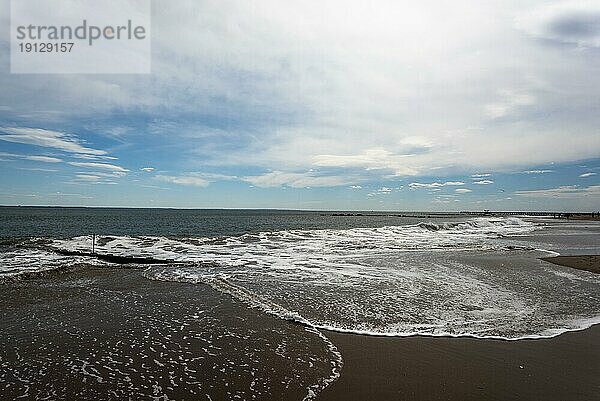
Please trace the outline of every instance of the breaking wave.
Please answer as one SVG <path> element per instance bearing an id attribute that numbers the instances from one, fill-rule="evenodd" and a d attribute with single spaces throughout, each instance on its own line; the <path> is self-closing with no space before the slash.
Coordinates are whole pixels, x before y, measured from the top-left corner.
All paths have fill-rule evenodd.
<path id="1" fill-rule="evenodd" d="M 277 316 L 314 328 L 365 334 L 403 336 L 407 335 L 460 336 L 514 339 L 551 336 L 563 330 L 577 330 L 598 321 L 600 298 L 598 278 L 587 272 L 572 272 L 579 277 L 578 286 L 565 285 L 566 276 L 554 272 L 561 267 L 547 267 L 536 258 L 548 252 L 522 237 L 541 227 L 518 218 L 476 218 L 464 221 L 367 228 L 275 231 L 220 237 L 199 237 L 103 236 L 95 246 L 99 254 L 142 260 L 169 260 L 179 264 L 151 267 L 145 272 L 146 276 L 155 280 L 200 282 Z M 86 252 L 91 248 L 91 237 L 83 236 L 53 241 L 37 258 L 51 261 L 49 269 L 63 261 L 51 251 Z"/>

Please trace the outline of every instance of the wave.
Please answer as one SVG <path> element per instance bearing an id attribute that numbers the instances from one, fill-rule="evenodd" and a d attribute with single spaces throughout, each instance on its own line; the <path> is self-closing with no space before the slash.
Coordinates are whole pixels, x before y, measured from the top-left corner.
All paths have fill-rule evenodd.
<path id="1" fill-rule="evenodd" d="M 172 266 L 153 279 L 198 281 L 236 297 L 259 304 L 262 309 L 279 317 L 314 328 L 377 335 L 397 335 L 467 336 L 486 338 L 520 339 L 547 335 L 546 330 L 578 329 L 582 321 L 600 316 L 598 280 L 586 272 L 573 272 L 579 279 L 577 287 L 572 286 L 566 275 L 555 274 L 556 267 L 541 266 L 536 257 L 549 252 L 527 238 L 514 238 L 529 234 L 542 226 L 517 218 L 476 218 L 470 220 L 368 228 L 277 231 L 207 238 L 187 238 L 111 236 L 100 237 L 96 245 L 96 253 L 131 260 L 150 260 L 169 261 Z M 92 237 L 82 236 L 52 241 L 48 249 L 65 253 L 89 252 Z"/>
<path id="2" fill-rule="evenodd" d="M 415 226 L 431 231 L 450 230 L 467 231 L 481 229 L 508 228 L 517 229 L 516 231 L 512 230 L 512 234 L 530 231 L 537 226 L 534 223 L 528 222 L 516 217 L 510 217 L 506 218 L 497 219 L 485 218 L 477 218 L 461 222 L 446 222 L 442 223 L 424 222 L 419 223 Z"/>
<path id="3" fill-rule="evenodd" d="M 507 236 L 515 236 L 529 233 L 539 227 L 534 224 L 517 218 L 497 219 L 476 218 L 468 221 L 439 224 L 431 223 L 421 223 L 413 225 L 345 229 L 295 230 L 263 232 L 238 236 L 199 238 L 174 238 L 145 236 L 135 237 L 101 237 L 96 245 L 96 252 L 118 256 L 152 258 L 182 262 L 215 262 L 228 265 L 235 265 L 244 260 L 244 254 L 259 254 L 266 257 L 269 253 L 278 258 L 293 257 L 294 252 L 302 256 L 308 251 L 341 254 L 350 251 L 398 251 L 452 249 L 477 249 L 486 250 L 499 248 L 504 245 L 493 240 Z M 54 240 L 51 248 L 73 252 L 85 252 L 91 249 L 92 236 L 82 236 L 61 240 Z M 272 258 L 268 263 L 275 263 Z"/>
<path id="4" fill-rule="evenodd" d="M 338 324 L 324 323 L 307 318 L 300 313 L 286 308 L 270 299 L 233 282 L 233 277 L 223 274 L 200 272 L 195 268 L 191 268 L 155 267 L 149 267 L 144 273 L 145 277 L 152 280 L 184 282 L 208 285 L 219 292 L 227 294 L 234 298 L 277 318 L 305 326 L 311 329 L 361 335 L 384 337 L 406 337 L 417 336 L 463 338 L 494 339 L 511 341 L 527 339 L 541 339 L 555 337 L 566 332 L 583 330 L 600 323 L 600 312 L 596 307 L 595 311 L 596 315 L 589 317 L 578 317 L 571 315 L 570 319 L 555 319 L 563 313 L 557 313 L 558 316 L 544 316 L 545 320 L 544 324 L 536 329 L 532 327 L 529 333 L 525 332 L 518 335 L 504 335 L 489 333 L 479 333 L 475 330 L 460 332 L 445 330 L 431 331 L 432 327 L 425 324 L 415 324 L 405 326 L 411 328 L 404 330 L 366 329 L 354 327 L 348 327 Z M 343 362 L 339 359 L 340 369 Z M 332 350 L 332 354 L 336 354 L 336 350 Z M 517 303 L 517 308 L 523 306 Z M 492 323 L 497 319 L 491 318 Z"/>
<path id="5" fill-rule="evenodd" d="M 67 256 L 54 251 L 28 247 L 12 249 L 0 253 L 0 283 L 5 283 L 23 279 L 40 277 L 52 274 L 67 272 L 91 266 L 107 266 L 108 264 L 94 257 L 84 256 Z"/>

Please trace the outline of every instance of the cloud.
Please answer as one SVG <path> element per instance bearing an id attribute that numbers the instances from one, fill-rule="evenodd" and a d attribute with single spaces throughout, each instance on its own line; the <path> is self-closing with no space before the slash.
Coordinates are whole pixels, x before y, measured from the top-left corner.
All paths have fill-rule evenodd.
<path id="1" fill-rule="evenodd" d="M 206 187 L 210 184 L 209 180 L 200 177 L 192 176 L 178 176 L 160 175 L 156 175 L 155 178 L 160 181 L 172 183 L 180 185 L 193 186 L 202 187 Z"/>
<path id="2" fill-rule="evenodd" d="M 532 95 L 527 93 L 519 92 L 512 90 L 503 90 L 498 93 L 500 100 L 486 105 L 485 110 L 489 117 L 495 119 L 505 117 L 516 112 L 522 107 L 534 105 L 536 102 L 536 98 Z"/>
<path id="3" fill-rule="evenodd" d="M 79 181 L 92 182 L 100 181 L 101 177 L 94 175 L 78 174 L 75 176 L 75 180 Z"/>
<path id="4" fill-rule="evenodd" d="M 516 191 L 515 195 L 524 197 L 537 198 L 546 198 L 575 199 L 581 198 L 583 196 L 596 197 L 600 197 L 600 185 L 585 187 L 580 187 L 576 185 L 570 185 L 568 186 L 561 186 L 556 188 L 536 190 L 528 190 Z"/>
<path id="5" fill-rule="evenodd" d="M 154 168 L 152 167 L 143 167 L 145 168 L 141 168 L 140 170 L 146 172 L 150 172 L 154 171 Z"/>
<path id="6" fill-rule="evenodd" d="M 211 182 L 219 181 L 232 180 L 238 177 L 228 175 L 208 173 L 193 172 L 182 175 L 163 175 L 161 174 L 154 176 L 154 179 L 164 182 L 174 183 L 180 185 L 203 187 L 207 187 Z"/>
<path id="7" fill-rule="evenodd" d="M 454 192 L 461 193 L 466 193 L 473 192 L 469 189 L 465 188 L 459 188 L 454 190 L 456 191 Z"/>
<path id="8" fill-rule="evenodd" d="M 571 1 L 555 4 L 549 4 L 535 9 L 516 18 L 516 26 L 533 37 L 559 43 L 571 44 L 583 47 L 600 47 L 600 6 L 598 2 L 588 1 Z"/>
<path id="9" fill-rule="evenodd" d="M 60 171 L 56 169 L 38 168 L 17 168 L 20 170 L 32 171 L 43 172 L 55 172 Z"/>
<path id="10" fill-rule="evenodd" d="M 588 173 L 584 173 L 580 175 L 579 176 L 579 177 L 584 178 L 597 175 L 597 173 L 593 172 L 586 172 Z"/>
<path id="11" fill-rule="evenodd" d="M 271 172 L 256 176 L 243 177 L 242 180 L 250 183 L 258 187 L 267 187 L 288 186 L 293 188 L 322 187 L 350 185 L 355 181 L 356 178 L 339 176 L 324 176 L 318 175 L 313 172 L 300 173 L 277 171 Z"/>
<path id="12" fill-rule="evenodd" d="M 42 162 L 51 163 L 58 163 L 63 161 L 63 160 L 59 158 L 39 155 L 30 155 L 14 154 L 10 153 L 0 152 L 0 156 L 12 158 L 18 158 L 26 160 Z"/>
<path id="13" fill-rule="evenodd" d="M 448 177 L 473 171 L 516 171 L 599 156 L 597 95 L 600 91 L 597 52 L 571 52 L 570 46 L 548 46 L 548 42 L 589 44 L 593 35 L 581 28 L 590 26 L 578 16 L 568 24 L 569 10 L 552 13 L 552 19 L 539 14 L 537 4 L 513 2 L 443 2 L 434 6 L 416 1 L 410 4 L 383 0 L 374 8 L 361 1 L 324 1 L 317 6 L 303 2 L 262 1 L 258 3 L 180 0 L 176 8 L 159 6 L 152 25 L 161 34 L 153 38 L 153 72 L 152 76 L 86 75 L 28 76 L 0 75 L 0 105 L 10 105 L 11 116 L 31 114 L 31 110 L 60 111 L 58 118 L 68 123 L 124 115 L 127 121 L 114 121 L 114 134 L 125 141 L 140 155 L 159 143 L 168 158 L 192 170 L 216 166 L 250 176 L 256 171 L 288 172 L 287 180 L 280 175 L 248 177 L 269 186 L 315 180 L 318 185 L 365 182 L 382 183 L 390 176 Z M 159 115 L 161 120 L 127 130 L 118 128 L 136 121 Z M 537 15 L 517 30 L 512 19 L 525 13 Z M 27 120 L 29 125 L 43 127 L 47 113 Z M 313 167 L 330 168 L 329 172 L 297 176 Z M 186 175 L 167 165 L 172 177 Z M 67 140 L 85 148 L 83 142 L 71 138 Z"/>
<path id="14" fill-rule="evenodd" d="M 73 135 L 62 132 L 36 128 L 22 128 L 0 127 L 0 132 L 4 134 L 0 135 L 0 140 L 12 142 L 59 149 L 66 152 L 96 155 L 105 155 L 106 151 L 89 148 L 82 145 L 80 140 Z"/>
<path id="15" fill-rule="evenodd" d="M 73 166 L 94 169 L 109 171 L 115 173 L 119 173 L 124 174 L 129 171 L 122 167 L 115 165 L 106 163 L 84 162 L 68 162 L 68 164 Z"/>
<path id="16" fill-rule="evenodd" d="M 409 188 L 411 189 L 430 188 L 437 188 L 447 186 L 459 186 L 464 185 L 464 182 L 458 181 L 448 181 L 450 182 L 439 183 L 441 182 L 426 183 L 422 183 L 414 182 L 409 184 Z"/>
<path id="17" fill-rule="evenodd" d="M 481 180 L 479 181 L 474 181 L 473 184 L 480 185 L 487 185 L 492 184 L 495 182 L 491 180 Z"/>
<path id="18" fill-rule="evenodd" d="M 382 148 L 372 148 L 366 150 L 360 154 L 350 155 L 339 155 L 323 154 L 314 156 L 313 161 L 313 165 L 322 167 L 363 168 L 367 170 L 391 170 L 396 175 L 401 175 L 406 176 L 415 175 L 419 172 L 413 167 L 406 164 L 406 158 L 412 157 L 412 154 L 395 154 Z"/>
<path id="19" fill-rule="evenodd" d="M 35 161 L 50 163 L 58 163 L 63 161 L 62 159 L 54 157 L 42 156 L 32 155 L 30 156 L 25 156 L 24 158 L 28 160 Z"/>
<path id="20" fill-rule="evenodd" d="M 392 189 L 387 187 L 381 187 L 375 191 L 368 194 L 366 195 L 370 197 L 378 195 L 389 195 L 392 191 Z"/>
<path id="21" fill-rule="evenodd" d="M 475 178 L 482 178 L 489 177 L 492 175 L 488 173 L 484 173 L 486 174 L 473 174 L 472 173 L 471 178 L 477 179 Z"/>
<path id="22" fill-rule="evenodd" d="M 91 160 L 118 160 L 118 158 L 116 157 L 104 155 L 100 155 L 80 154 L 74 154 L 71 156 L 78 159 Z"/>
<path id="23" fill-rule="evenodd" d="M 362 186 L 358 185 L 353 185 L 349 187 L 352 189 L 362 189 Z"/>
<path id="24" fill-rule="evenodd" d="M 528 170 L 520 172 L 523 174 L 541 174 L 552 173 L 555 171 L 553 170 Z"/>

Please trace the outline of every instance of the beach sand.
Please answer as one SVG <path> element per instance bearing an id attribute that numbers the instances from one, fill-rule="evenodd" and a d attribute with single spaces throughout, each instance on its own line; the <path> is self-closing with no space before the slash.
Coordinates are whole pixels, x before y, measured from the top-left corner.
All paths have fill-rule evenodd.
<path id="1" fill-rule="evenodd" d="M 411 337 L 407 338 L 373 337 L 335 333 L 326 333 L 344 357 L 344 367 L 341 377 L 321 394 L 319 400 L 505 400 L 597 400 L 600 393 L 600 326 L 595 326 L 586 330 L 566 333 L 551 339 L 509 341 L 465 338 Z"/>
<path id="2" fill-rule="evenodd" d="M 593 273 L 600 274 L 600 255 L 579 255 L 575 256 L 559 256 L 546 258 L 542 258 L 542 260 L 555 264 L 570 267 L 576 269 L 589 271 Z"/>
<path id="3" fill-rule="evenodd" d="M 71 400 L 215 400 L 300 400 L 307 394 L 308 388 L 331 373 L 330 354 L 321 338 L 305 328 L 271 316 L 233 300 L 229 295 L 220 293 L 205 285 L 154 281 L 144 278 L 140 270 L 88 269 L 13 282 L 0 289 L 0 400 L 28 399 Z"/>

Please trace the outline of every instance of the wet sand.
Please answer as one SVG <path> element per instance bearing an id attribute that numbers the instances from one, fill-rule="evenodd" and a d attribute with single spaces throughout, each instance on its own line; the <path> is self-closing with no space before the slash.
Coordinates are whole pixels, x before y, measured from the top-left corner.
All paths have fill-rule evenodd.
<path id="1" fill-rule="evenodd" d="M 0 400 L 28 399 L 33 400 L 268 400 L 276 399 L 301 400 L 311 388 L 331 373 L 330 354 L 323 341 L 304 327 L 274 318 L 238 302 L 204 285 L 154 281 L 144 278 L 141 270 L 131 270 L 89 268 L 81 270 L 14 282 L 0 288 Z"/>
<path id="2" fill-rule="evenodd" d="M 318 400 L 461 400 L 595 400 L 600 392 L 600 326 L 595 326 L 586 330 L 567 333 L 551 339 L 510 341 L 461 338 L 448 338 L 414 337 L 405 338 L 373 337 L 334 333 L 326 333 L 344 356 L 344 367 L 341 377 L 321 394 Z"/>
<path id="3" fill-rule="evenodd" d="M 300 326 L 265 315 L 203 285 L 149 281 L 137 270 L 85 269 L 16 282 L 0 294 L 0 333 L 3 337 L 0 352 L 0 400 L 24 396 L 30 399 L 49 397 L 53 399 L 151 399 L 163 394 L 173 399 L 204 399 L 209 393 L 213 399 L 267 399 L 300 400 L 306 395 L 307 388 L 328 374 L 329 356 L 321 340 Z M 463 338 L 410 337 L 406 338 L 378 337 L 324 332 L 343 355 L 344 365 L 340 378 L 318 396 L 320 400 L 596 400 L 600 391 L 600 329 L 599 325 L 582 331 L 567 333 L 552 339 L 510 341 Z M 589 255 L 557 259 L 585 264 Z M 499 258 L 490 268 L 506 267 Z"/>
<path id="4" fill-rule="evenodd" d="M 575 256 L 559 256 L 546 258 L 542 258 L 542 260 L 555 264 L 569 267 L 580 270 L 585 270 L 593 273 L 600 274 L 600 255 L 579 255 Z"/>

